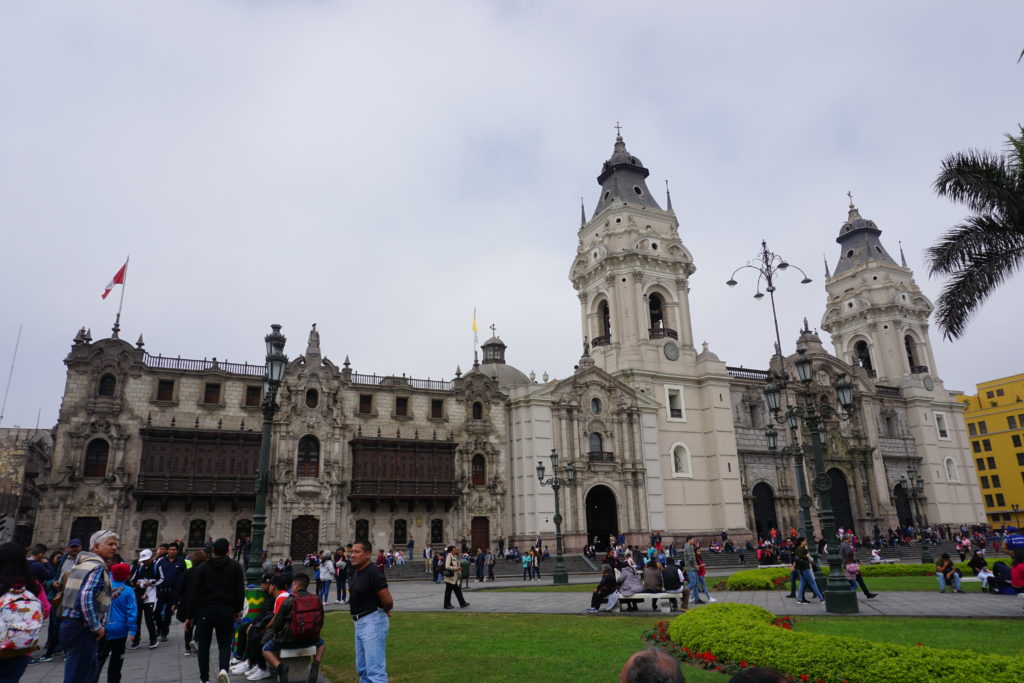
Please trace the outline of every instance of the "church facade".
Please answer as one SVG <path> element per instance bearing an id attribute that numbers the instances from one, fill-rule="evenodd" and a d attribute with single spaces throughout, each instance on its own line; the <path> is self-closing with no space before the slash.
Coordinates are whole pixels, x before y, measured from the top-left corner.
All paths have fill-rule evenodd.
<path id="1" fill-rule="evenodd" d="M 578 247 L 568 274 L 580 302 L 583 351 L 578 365 L 565 379 L 536 381 L 506 362 L 506 344 L 495 335 L 481 346 L 482 360 L 449 381 L 360 374 L 323 356 L 315 324 L 302 353 L 288 364 L 272 429 L 267 548 L 272 557 L 300 556 L 365 537 L 380 547 L 439 545 L 466 539 L 471 546 L 524 545 L 539 536 L 553 544 L 555 505 L 553 491 L 537 479 L 538 460 L 551 472 L 549 454 L 556 451 L 563 479 L 571 467 L 574 485 L 561 489 L 561 511 L 568 549 L 619 535 L 640 543 L 654 530 L 678 544 L 687 536 L 767 534 L 771 528 L 799 528 L 797 476 L 816 477 L 810 463 L 802 476 L 788 450 L 769 450 L 765 432 L 771 421 L 762 393 L 771 372 L 794 380 L 792 356 L 771 358 L 769 371 L 730 368 L 706 347 L 695 347 L 689 307 L 689 279 L 697 268 L 682 239 L 669 196 L 664 209 L 645 185 L 649 172 L 619 137 L 598 178 L 601 193 L 592 217 L 581 216 Z M 156 356 L 117 337 L 96 340 L 83 328 L 65 360 L 68 372 L 51 465 L 40 483 L 41 501 L 33 540 L 55 545 L 102 527 L 119 530 L 127 547 L 144 548 L 179 537 L 191 548 L 211 537 L 243 538 L 249 535 L 261 438 L 262 366 Z M 806 324 L 796 341 L 815 361 L 814 395 L 826 395 L 839 374 L 853 378 L 858 396 L 850 420 L 827 423 L 826 466 L 840 523 L 864 531 L 876 526 L 974 523 L 984 518 L 960 405 L 938 379 L 926 326 L 931 307 L 904 264 L 899 266 L 882 247 L 878 228 L 852 207 L 839 235 L 840 259 L 826 281 L 827 303 L 821 326 L 831 334 L 837 351 L 830 355 Z"/>

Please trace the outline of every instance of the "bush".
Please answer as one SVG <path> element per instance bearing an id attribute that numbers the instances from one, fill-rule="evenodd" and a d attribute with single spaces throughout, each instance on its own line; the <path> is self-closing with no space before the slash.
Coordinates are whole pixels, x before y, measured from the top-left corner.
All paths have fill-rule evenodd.
<path id="1" fill-rule="evenodd" d="M 763 608 L 740 604 L 716 604 L 678 616 L 664 629 L 662 625 L 644 635 L 685 661 L 727 672 L 749 667 L 770 666 L 797 680 L 836 683 L 847 681 L 862 681 L 902 683 L 906 681 L 957 681 L 985 681 L 993 683 L 1024 681 L 1024 657 L 992 654 L 977 654 L 920 646 L 909 646 L 879 643 L 860 638 L 790 631 L 787 622 L 780 620 Z"/>
<path id="2" fill-rule="evenodd" d="M 731 591 L 760 590 L 776 590 L 785 588 L 788 584 L 790 572 L 784 568 L 766 568 L 740 571 L 729 576 L 727 580 L 727 588 Z M 935 571 L 933 564 L 881 564 L 875 565 L 861 564 L 861 573 L 865 578 L 888 576 L 894 577 L 907 576 L 933 576 Z M 966 563 L 957 563 L 964 576 L 972 576 L 973 572 L 967 567 Z M 830 572 L 827 565 L 822 567 L 822 572 L 827 576 Z"/>

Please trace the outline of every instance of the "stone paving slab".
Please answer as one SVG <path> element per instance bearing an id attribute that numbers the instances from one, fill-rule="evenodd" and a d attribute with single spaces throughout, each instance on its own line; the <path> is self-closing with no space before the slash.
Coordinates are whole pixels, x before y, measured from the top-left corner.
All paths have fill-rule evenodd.
<path id="1" fill-rule="evenodd" d="M 849 617 L 870 616 L 978 618 L 1024 618 L 1024 600 L 1008 596 L 995 596 L 983 593 L 941 594 L 934 592 L 883 592 L 870 601 L 858 594 L 859 614 Z M 463 596 L 471 605 L 464 610 L 457 608 L 453 612 L 541 614 L 582 614 L 589 605 L 589 595 L 585 593 L 540 593 L 496 592 L 491 588 L 515 586 L 548 586 L 552 579 L 546 578 L 539 583 L 508 579 L 484 584 L 473 583 Z M 139 649 L 126 651 L 123 681 L 127 683 L 176 683 L 180 681 L 198 681 L 198 667 L 195 656 L 184 657 L 183 627 L 176 622 L 168 641 L 153 651 L 144 646 Z M 400 620 L 403 612 L 443 612 L 444 585 L 425 580 L 393 582 L 391 588 L 396 606 L 393 618 Z M 786 591 L 757 591 L 727 592 L 713 593 L 717 601 L 759 605 L 778 615 L 807 616 L 826 616 L 825 607 L 815 601 L 806 606 L 786 597 Z M 30 665 L 22 681 L 26 683 L 55 683 L 63 678 L 63 661 L 59 657 L 52 662 Z M 647 601 L 638 611 L 620 613 L 625 617 L 648 619 L 675 616 L 651 610 Z M 343 619 L 342 637 L 352 638 L 352 622 L 345 616 L 338 615 Z M 331 603 L 327 608 L 328 613 L 348 613 L 348 606 Z M 592 577 L 572 577 L 571 583 L 597 585 Z M 216 645 L 211 648 L 211 663 L 216 661 Z M 590 618 L 608 618 L 610 613 L 602 612 Z M 232 683 L 244 681 L 243 676 L 231 676 Z M 329 683 L 322 675 L 319 683 Z M 704 609 L 699 605 L 690 609 Z"/>

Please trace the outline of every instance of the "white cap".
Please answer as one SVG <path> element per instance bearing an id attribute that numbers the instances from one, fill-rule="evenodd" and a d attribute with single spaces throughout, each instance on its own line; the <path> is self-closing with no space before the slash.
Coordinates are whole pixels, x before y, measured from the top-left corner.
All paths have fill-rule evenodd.
<path id="1" fill-rule="evenodd" d="M 152 550 L 148 549 L 141 550 L 141 552 L 139 557 L 140 561 L 144 561 L 152 559 L 153 554 Z"/>

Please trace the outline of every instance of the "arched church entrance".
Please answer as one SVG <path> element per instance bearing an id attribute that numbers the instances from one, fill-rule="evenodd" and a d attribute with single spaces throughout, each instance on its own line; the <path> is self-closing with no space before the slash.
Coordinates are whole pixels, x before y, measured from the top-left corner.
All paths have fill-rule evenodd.
<path id="1" fill-rule="evenodd" d="M 617 508 L 615 497 L 611 489 L 603 485 L 596 485 L 586 495 L 586 515 L 588 540 L 593 541 L 596 537 L 596 546 L 598 550 L 606 550 L 609 546 L 609 537 L 613 538 L 618 535 Z"/>
<path id="2" fill-rule="evenodd" d="M 472 545 L 471 549 L 474 553 L 478 548 L 487 551 L 490 547 L 490 538 L 489 519 L 486 517 L 478 516 L 471 519 L 471 541 Z"/>
<path id="3" fill-rule="evenodd" d="M 897 517 L 900 527 L 912 526 L 914 522 L 911 506 L 907 490 L 903 483 L 898 483 L 893 490 Z"/>
<path id="4" fill-rule="evenodd" d="M 770 530 L 778 527 L 775 499 L 774 493 L 768 484 L 761 482 L 752 488 L 754 521 L 757 537 L 766 539 L 770 538 Z"/>
<path id="5" fill-rule="evenodd" d="M 93 534 L 101 529 L 101 521 L 99 517 L 78 517 L 73 520 L 70 532 L 69 538 L 79 539 L 82 543 L 83 549 L 92 550 L 89 546 L 90 538 Z"/>
<path id="6" fill-rule="evenodd" d="M 296 562 L 301 562 L 308 554 L 314 554 L 318 552 L 318 543 L 319 521 L 316 517 L 304 515 L 293 518 L 292 525 L 290 557 Z"/>
<path id="7" fill-rule="evenodd" d="M 833 468 L 828 471 L 828 476 L 831 482 L 830 492 L 835 523 L 837 532 L 840 527 L 848 530 L 854 528 L 854 524 L 849 491 L 845 475 L 838 469 Z"/>

